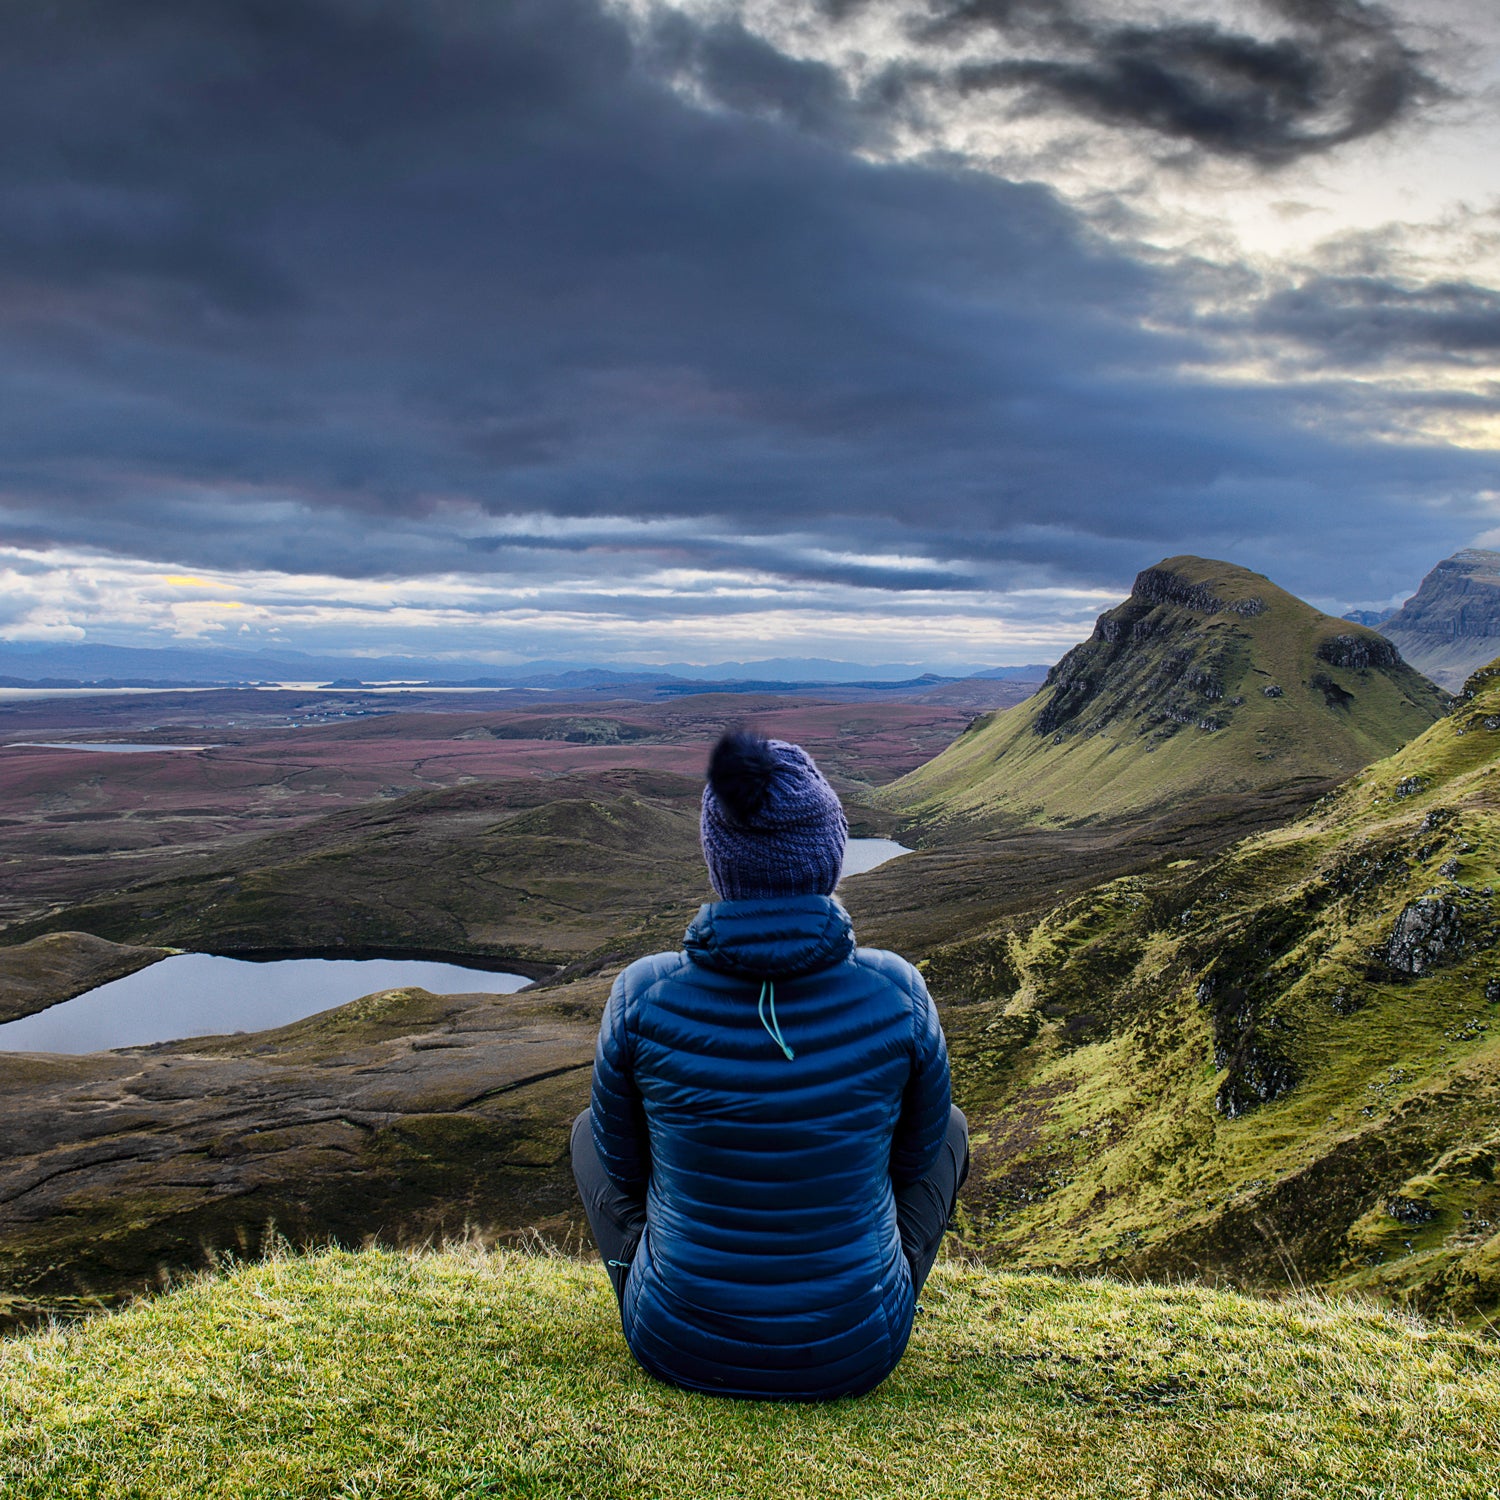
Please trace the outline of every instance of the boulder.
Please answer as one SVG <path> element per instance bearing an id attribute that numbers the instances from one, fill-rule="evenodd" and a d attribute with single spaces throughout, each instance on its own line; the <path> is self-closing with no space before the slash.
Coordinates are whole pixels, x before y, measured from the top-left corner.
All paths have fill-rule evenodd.
<path id="1" fill-rule="evenodd" d="M 1464 942 L 1461 909 L 1456 902 L 1446 897 L 1424 897 L 1407 905 L 1399 915 L 1383 950 L 1385 964 L 1396 973 L 1416 976 L 1455 959 Z"/>

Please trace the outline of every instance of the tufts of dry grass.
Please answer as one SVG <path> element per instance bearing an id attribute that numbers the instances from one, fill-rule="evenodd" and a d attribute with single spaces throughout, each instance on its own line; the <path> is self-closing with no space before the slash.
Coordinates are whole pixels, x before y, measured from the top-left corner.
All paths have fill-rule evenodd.
<path id="1" fill-rule="evenodd" d="M 603 1274 L 563 1258 L 462 1247 L 422 1253 L 332 1251 L 236 1267 L 118 1313 L 0 1344 L 0 1493 L 22 1500 L 69 1496 L 356 1497 L 540 1496 L 573 1497 L 1004 1496 L 1011 1500 L 1069 1497 L 1494 1497 L 1500 1437 L 1500 1348 L 1475 1336 L 1319 1296 L 1272 1302 L 1216 1291 L 992 1273 L 950 1262 L 937 1267 L 905 1362 L 878 1392 L 857 1400 L 808 1407 L 742 1403 L 691 1395 L 652 1382 L 629 1359 Z"/>

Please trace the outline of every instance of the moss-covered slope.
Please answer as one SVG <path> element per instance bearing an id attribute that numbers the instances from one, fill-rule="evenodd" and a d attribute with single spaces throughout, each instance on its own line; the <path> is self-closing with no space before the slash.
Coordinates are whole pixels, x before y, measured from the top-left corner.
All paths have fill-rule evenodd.
<path id="1" fill-rule="evenodd" d="M 479 1496 L 658 1500 L 947 1497 L 1298 1500 L 1336 1496 L 1491 1497 L 1500 1431 L 1500 1350 L 1476 1336 L 1312 1297 L 1271 1303 L 1221 1292 L 990 1274 L 954 1264 L 937 1266 L 904 1361 L 879 1391 L 860 1399 L 792 1409 L 695 1395 L 652 1382 L 630 1361 L 602 1269 L 561 1259 L 463 1249 L 430 1254 L 332 1252 L 242 1268 L 72 1329 L 47 1330 L 0 1345 L 0 1491 L 17 1500 L 75 1496 L 446 1499 Z"/>
<path id="2" fill-rule="evenodd" d="M 1445 695 L 1404 663 L 1389 642 L 1372 630 L 1326 616 L 1256 574 L 1223 562 L 1176 556 L 1139 575 L 1129 600 L 1101 616 L 1091 637 L 1060 660 L 1034 699 L 977 722 L 948 750 L 890 787 L 885 795 L 894 806 L 929 820 L 1002 816 L 1053 825 L 1136 816 L 1198 798 L 1338 780 L 1416 736 L 1441 714 Z"/>
<path id="3" fill-rule="evenodd" d="M 998 927 L 938 951 L 926 963 L 953 1041 L 957 1089 L 978 1122 L 977 1171 L 967 1196 L 971 1237 L 994 1255 L 1031 1262 L 1118 1266 L 1149 1275 L 1220 1274 L 1251 1283 L 1309 1282 L 1362 1287 L 1469 1318 L 1500 1306 L 1500 713 L 1500 664 L 1475 677 L 1450 715 L 1396 754 L 1371 766 L 1288 827 L 1247 840 L 1214 860 L 1110 882 L 1032 922 Z"/>

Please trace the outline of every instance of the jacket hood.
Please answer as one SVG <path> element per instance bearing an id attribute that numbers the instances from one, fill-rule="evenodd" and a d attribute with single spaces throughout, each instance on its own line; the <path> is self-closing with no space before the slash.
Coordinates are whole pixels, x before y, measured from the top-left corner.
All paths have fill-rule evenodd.
<path id="1" fill-rule="evenodd" d="M 759 979 L 792 978 L 840 963 L 854 951 L 855 942 L 850 915 L 832 896 L 808 895 L 711 903 L 703 905 L 685 934 L 684 947 L 691 961 L 720 972 Z"/>

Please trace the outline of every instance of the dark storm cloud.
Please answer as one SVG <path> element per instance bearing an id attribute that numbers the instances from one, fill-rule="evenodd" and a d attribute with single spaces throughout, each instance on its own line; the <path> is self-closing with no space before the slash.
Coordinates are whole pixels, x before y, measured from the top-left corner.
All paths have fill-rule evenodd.
<path id="1" fill-rule="evenodd" d="M 0 15 L 0 181 L 6 233 L 0 243 L 0 268 L 21 279 L 42 275 L 53 285 L 88 289 L 126 315 L 132 295 L 176 295 L 151 311 L 187 322 L 197 309 L 259 313 L 269 299 L 292 301 L 293 267 L 267 233 L 304 210 L 400 182 L 407 170 L 428 177 L 447 153 L 467 145 L 481 156 L 522 147 L 529 131 L 585 103 L 589 89 L 618 78 L 625 63 L 626 39 L 596 24 L 570 49 L 567 22 L 594 18 L 571 1 L 508 5 L 498 12 L 464 0 L 425 12 L 417 7 L 346 0 L 131 0 L 61 0 L 53 5 L 7 6 Z"/>
<path id="2" fill-rule="evenodd" d="M 1079 8 L 1035 0 L 963 0 L 942 6 L 914 29 L 925 40 L 994 35 L 1024 55 L 968 62 L 942 73 L 917 64 L 916 79 L 967 94 L 990 91 L 1018 92 L 1036 107 L 1052 106 L 1112 126 L 1143 130 L 1196 150 L 1275 167 L 1384 129 L 1442 91 L 1413 50 L 1403 43 L 1388 12 L 1355 0 L 1263 0 L 1261 8 L 1284 32 L 1268 39 L 1209 23 L 1164 20 L 1151 24 L 1115 25 Z"/>
<path id="3" fill-rule="evenodd" d="M 1353 366 L 1394 361 L 1490 362 L 1500 350 L 1500 291 L 1471 282 L 1453 280 L 1416 285 L 1381 276 L 1331 276 L 1314 277 L 1267 297 L 1250 320 L 1255 331 L 1289 339 Z"/>
<path id="4" fill-rule="evenodd" d="M 878 129 L 878 121 L 858 104 L 839 72 L 826 64 L 787 56 L 733 18 L 723 17 L 702 23 L 674 10 L 655 13 L 647 35 L 645 55 L 651 66 L 670 78 L 690 80 L 703 93 L 725 107 L 786 122 L 795 128 L 828 138 L 852 140 Z"/>
<path id="5" fill-rule="evenodd" d="M 32 545 L 84 543 L 193 565 L 372 575 L 491 569 L 525 579 L 536 546 L 490 547 L 491 516 L 676 518 L 680 535 L 644 549 L 670 566 L 764 566 L 801 580 L 892 590 L 948 588 L 971 563 L 988 577 L 1128 578 L 1147 552 L 1249 549 L 1244 560 L 1359 572 L 1395 546 L 1463 541 L 1472 521 L 1413 514 L 1411 498 L 1474 489 L 1481 461 L 1435 448 L 1377 452 L 1294 424 L 1305 412 L 1276 390 L 1214 388 L 1174 373 L 1205 348 L 1146 328 L 1186 319 L 1166 275 L 1102 245 L 1047 191 L 949 167 L 871 165 L 837 144 L 859 124 L 828 73 L 787 60 L 732 26 L 655 28 L 641 45 L 588 0 L 452 0 L 437 6 L 358 0 L 62 0 L 0 8 L 0 535 Z M 659 81 L 659 67 L 700 78 L 718 108 L 695 109 Z M 577 562 L 605 572 L 634 545 L 605 534 Z M 1365 26 L 1373 10 L 1311 7 Z M 1283 109 L 1277 130 L 1315 128 Z"/>

